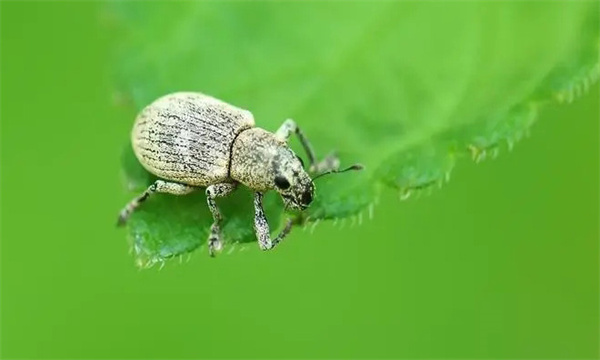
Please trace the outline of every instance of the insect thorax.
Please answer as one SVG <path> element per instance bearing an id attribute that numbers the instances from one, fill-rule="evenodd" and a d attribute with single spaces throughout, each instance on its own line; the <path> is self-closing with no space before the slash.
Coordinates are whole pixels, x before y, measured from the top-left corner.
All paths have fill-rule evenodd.
<path id="1" fill-rule="evenodd" d="M 282 150 L 287 149 L 287 144 L 274 136 L 274 134 L 260 128 L 252 128 L 243 131 L 238 135 L 233 145 L 230 166 L 230 177 L 234 180 L 239 182 L 257 191 L 265 191 L 273 188 L 273 179 L 275 175 L 277 159 Z"/>

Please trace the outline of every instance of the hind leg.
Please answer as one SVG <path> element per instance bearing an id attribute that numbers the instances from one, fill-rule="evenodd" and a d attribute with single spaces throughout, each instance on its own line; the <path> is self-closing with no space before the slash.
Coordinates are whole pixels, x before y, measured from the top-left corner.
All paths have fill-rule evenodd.
<path id="1" fill-rule="evenodd" d="M 157 180 L 154 184 L 150 185 L 144 192 L 129 202 L 120 212 L 118 220 L 118 225 L 124 225 L 133 211 L 150 196 L 155 193 L 167 193 L 177 195 L 186 195 L 198 189 L 192 186 L 160 180 Z"/>

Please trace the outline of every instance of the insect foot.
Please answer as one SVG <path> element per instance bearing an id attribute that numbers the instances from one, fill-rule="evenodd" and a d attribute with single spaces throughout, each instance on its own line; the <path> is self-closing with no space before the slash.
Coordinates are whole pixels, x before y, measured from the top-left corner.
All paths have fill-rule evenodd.
<path id="1" fill-rule="evenodd" d="M 208 248 L 209 254 L 211 257 L 215 257 L 216 253 L 217 252 L 222 250 L 223 246 L 221 240 L 220 231 L 219 227 L 218 227 L 214 225 L 212 226 L 211 227 L 211 231 L 209 235 L 208 242 Z"/>
<path id="2" fill-rule="evenodd" d="M 125 225 L 127 221 L 128 215 L 128 213 L 124 210 L 122 210 L 119 214 L 117 222 L 117 226 L 120 227 Z"/>
<path id="3" fill-rule="evenodd" d="M 277 237 L 271 240 L 267 233 L 263 235 L 267 237 L 267 241 L 259 241 L 259 248 L 264 251 L 273 249 L 276 245 L 280 243 L 290 233 L 294 223 L 292 219 L 288 219 L 284 228 L 277 236 Z"/>

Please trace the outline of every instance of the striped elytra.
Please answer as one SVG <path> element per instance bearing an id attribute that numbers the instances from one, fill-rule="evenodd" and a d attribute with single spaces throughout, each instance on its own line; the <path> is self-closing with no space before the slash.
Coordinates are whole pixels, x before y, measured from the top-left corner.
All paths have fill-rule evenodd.
<path id="1" fill-rule="evenodd" d="M 201 93 L 178 92 L 161 97 L 142 110 L 135 121 L 132 133 L 132 142 L 135 155 L 147 171 L 163 179 L 194 186 L 203 186 L 230 181 L 229 174 L 233 142 L 241 132 L 255 125 L 253 116 L 249 111 L 241 109 Z"/>

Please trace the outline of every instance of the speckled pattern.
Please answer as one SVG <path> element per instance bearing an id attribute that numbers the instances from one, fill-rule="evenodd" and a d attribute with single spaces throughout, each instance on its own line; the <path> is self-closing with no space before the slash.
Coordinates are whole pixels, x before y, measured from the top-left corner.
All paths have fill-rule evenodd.
<path id="1" fill-rule="evenodd" d="M 245 185 L 254 190 L 263 192 L 273 189 L 280 193 L 286 205 L 296 209 L 303 209 L 308 206 L 314 193 L 314 185 L 308 173 L 304 170 L 302 162 L 298 156 L 289 148 L 285 141 L 277 137 L 272 133 L 259 128 L 252 128 L 241 133 L 235 141 L 232 154 L 231 178 Z M 280 188 L 276 185 L 275 180 L 278 176 L 286 179 L 290 186 L 284 189 Z"/>
<path id="2" fill-rule="evenodd" d="M 255 192 L 254 197 L 255 218 L 254 227 L 259 246 L 263 250 L 269 250 L 273 248 L 287 236 L 291 230 L 292 226 L 292 220 L 288 219 L 284 228 L 274 239 L 271 239 L 270 230 L 262 205 L 263 195 L 261 192 Z"/>
<path id="3" fill-rule="evenodd" d="M 163 179 L 195 186 L 205 186 L 228 181 L 232 142 L 239 133 L 254 126 L 254 118 L 250 112 L 233 106 L 212 97 L 198 93 L 181 92 L 163 96 L 143 109 L 137 118 L 132 133 L 132 142 L 134 151 L 141 164 L 150 172 Z"/>

